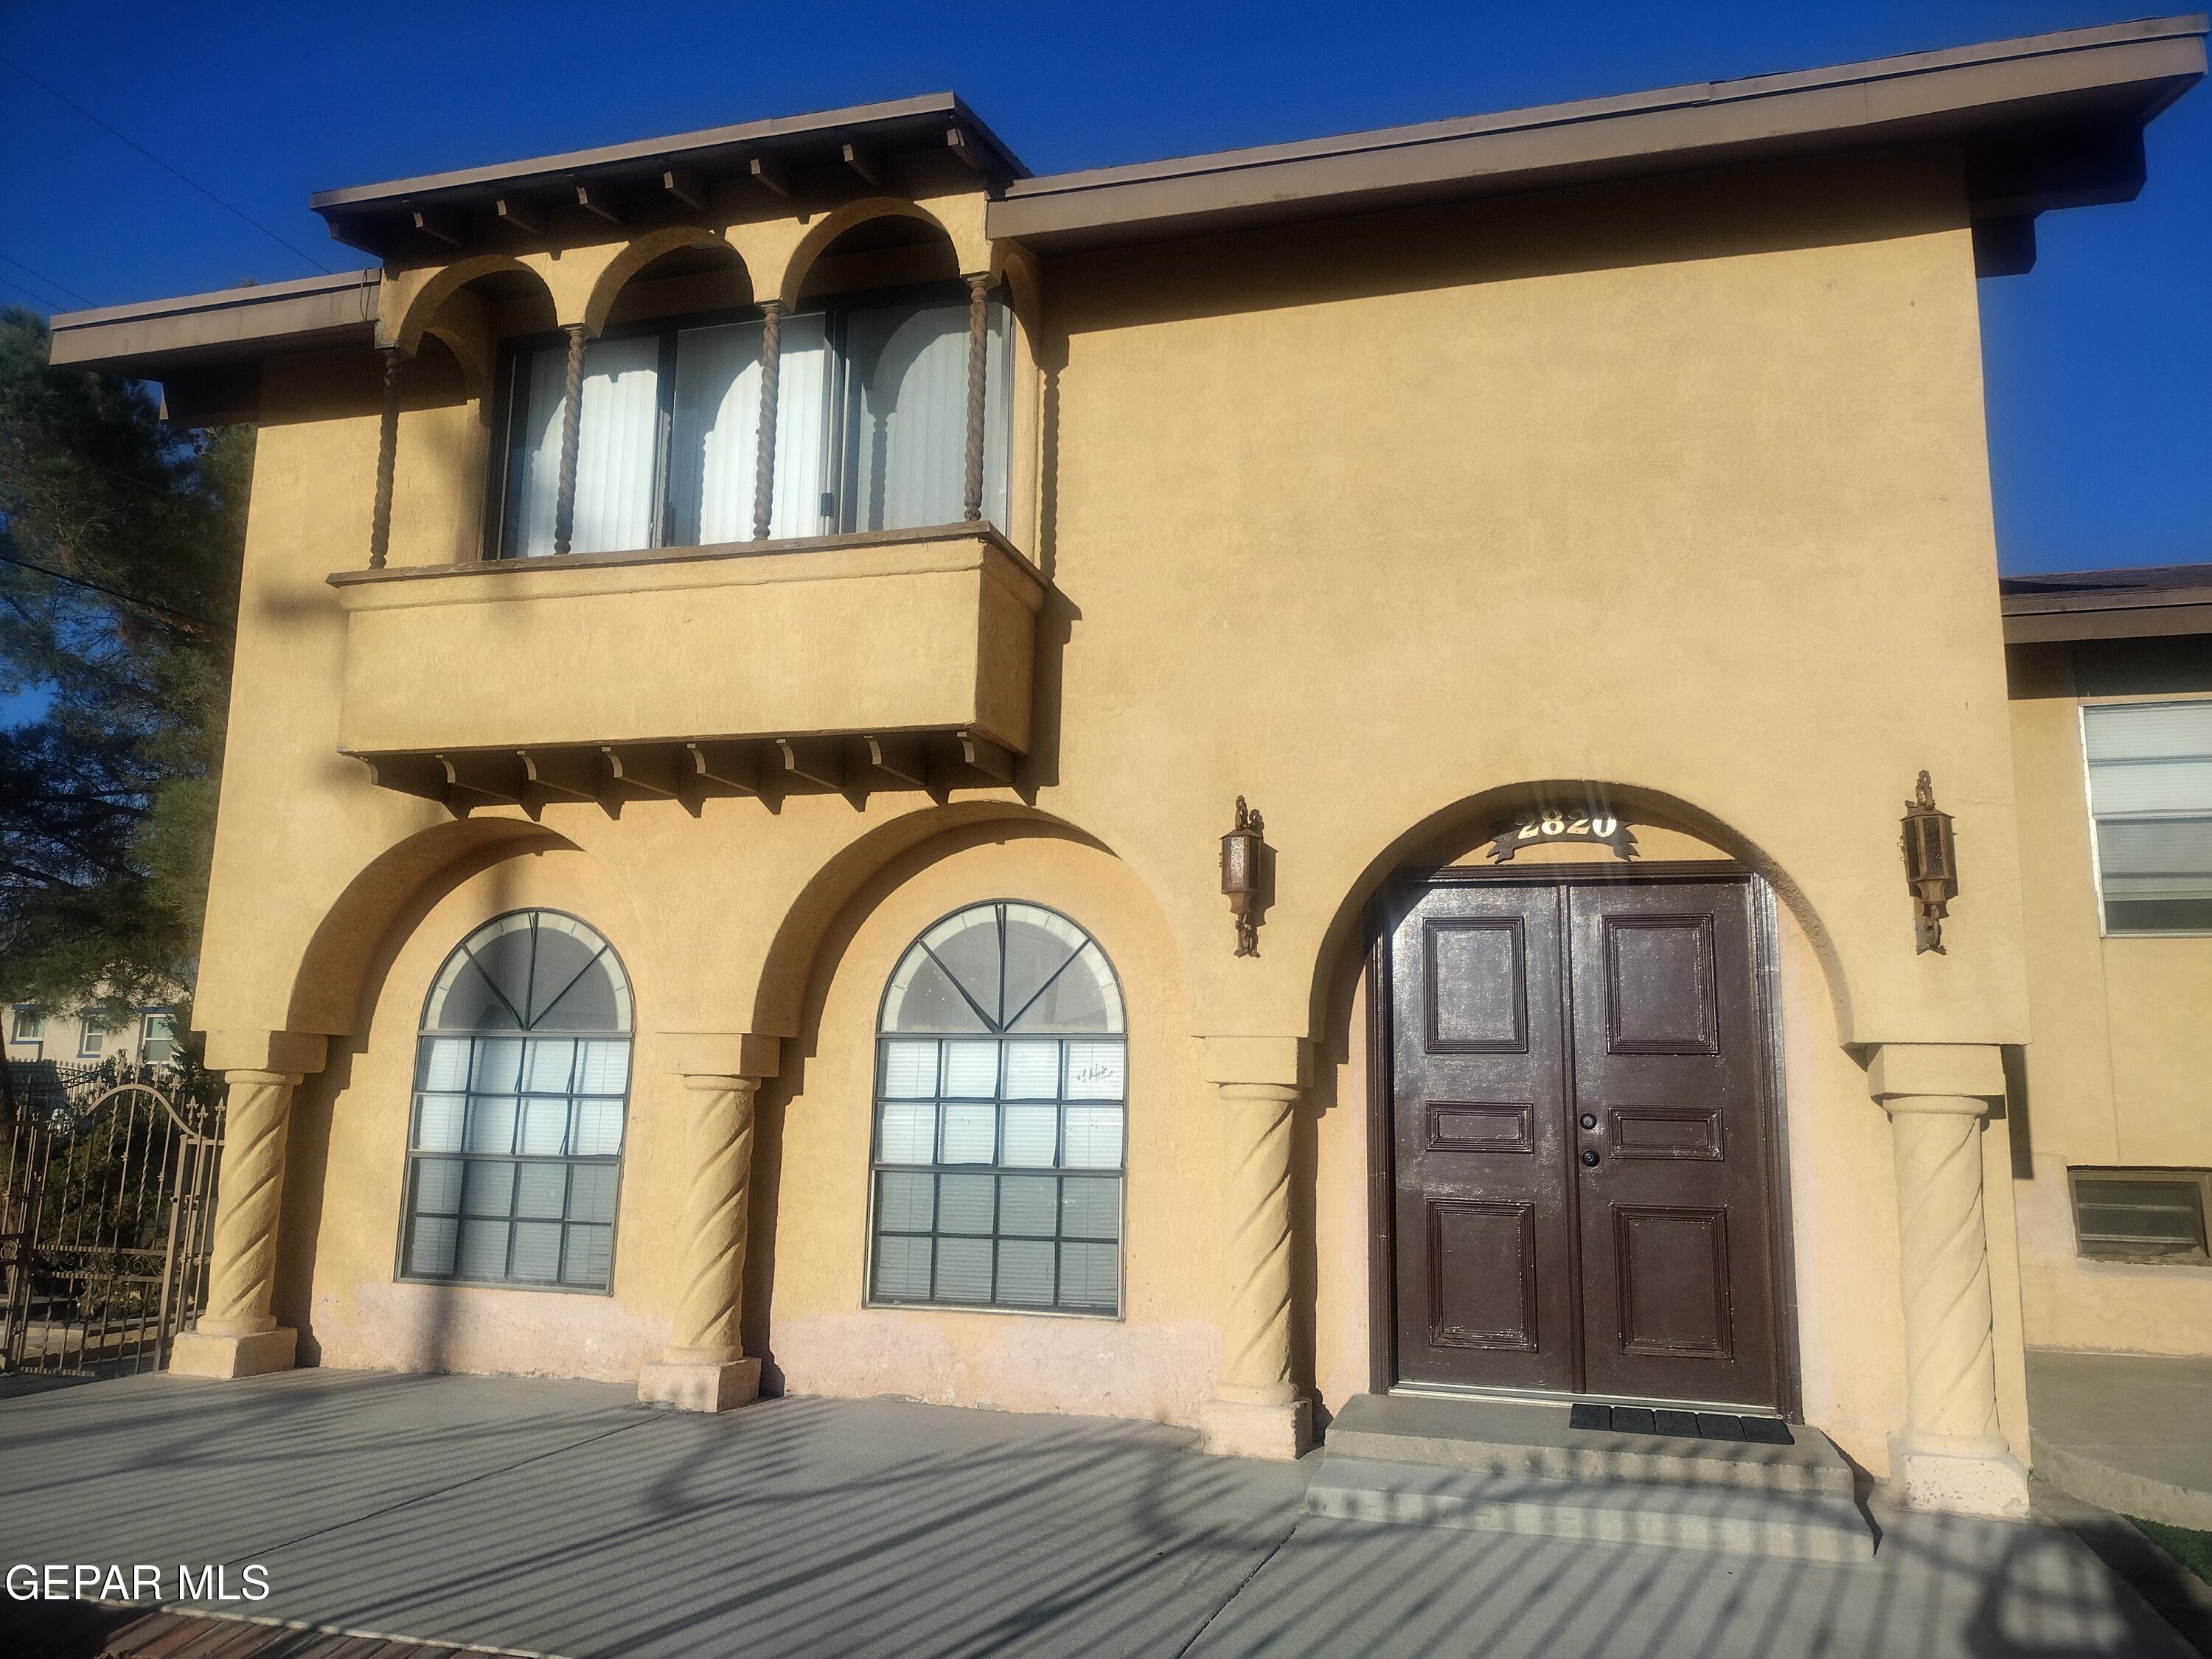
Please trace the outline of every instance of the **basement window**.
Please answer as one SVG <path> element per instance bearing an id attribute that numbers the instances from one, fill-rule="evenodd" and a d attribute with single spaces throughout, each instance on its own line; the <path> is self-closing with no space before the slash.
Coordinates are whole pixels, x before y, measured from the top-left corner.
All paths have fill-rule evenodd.
<path id="1" fill-rule="evenodd" d="M 2081 1255 L 2093 1258 L 2203 1264 L 2212 1259 L 2207 1247 L 2207 1188 L 2212 1184 L 2212 1171 L 2153 1169 L 2075 1169 L 2069 1171 Z"/>
<path id="2" fill-rule="evenodd" d="M 2081 712 L 2103 929 L 2106 934 L 2212 933 L 2212 698 L 2201 700 L 2086 705 Z"/>
<path id="3" fill-rule="evenodd" d="M 770 538 L 798 538 L 934 526 L 961 521 L 964 505 L 968 305 L 964 295 L 930 288 L 792 314 L 780 326 Z M 610 328 L 584 349 L 570 551 L 580 554 L 735 544 L 754 539 L 764 325 L 756 310 Z M 557 336 L 511 349 L 501 362 L 504 442 L 497 557 L 537 557 L 555 552 L 567 346 Z M 991 303 L 987 343 L 983 518 L 1003 528 L 1006 516 L 1010 368 L 1005 306 Z"/>

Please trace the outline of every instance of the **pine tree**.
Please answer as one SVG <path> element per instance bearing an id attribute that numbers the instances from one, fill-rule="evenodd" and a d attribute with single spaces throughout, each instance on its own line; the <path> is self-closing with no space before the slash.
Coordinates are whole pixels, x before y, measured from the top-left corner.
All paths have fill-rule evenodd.
<path id="1" fill-rule="evenodd" d="M 132 1005 L 193 982 L 212 843 L 253 435 L 250 426 L 193 432 L 170 426 L 147 386 L 122 378 L 51 368 L 46 325 L 34 313 L 16 307 L 0 313 L 0 696 L 44 694 L 44 713 L 0 734 L 0 997 L 62 1009 L 104 991 L 118 1023 Z"/>

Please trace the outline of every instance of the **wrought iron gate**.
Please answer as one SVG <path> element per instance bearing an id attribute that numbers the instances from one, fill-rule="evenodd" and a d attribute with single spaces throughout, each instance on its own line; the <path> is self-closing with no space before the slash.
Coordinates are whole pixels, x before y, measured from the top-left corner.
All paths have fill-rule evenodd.
<path id="1" fill-rule="evenodd" d="M 0 1115 L 0 1371 L 106 1376 L 162 1369 L 173 1338 L 198 1311 L 204 1298 L 223 1120 L 220 1093 L 167 1074 L 161 1080 L 94 1079 L 89 1086 L 47 1091 L 15 1089 L 12 1115 Z"/>

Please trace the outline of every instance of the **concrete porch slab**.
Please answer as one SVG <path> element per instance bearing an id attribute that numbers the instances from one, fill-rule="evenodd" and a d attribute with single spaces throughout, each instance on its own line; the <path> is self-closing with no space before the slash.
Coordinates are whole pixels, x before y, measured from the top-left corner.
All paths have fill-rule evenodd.
<path id="1" fill-rule="evenodd" d="M 2119 1513 L 2198 1529 L 2212 1530 L 2212 1359 L 2033 1350 L 2027 1354 L 2027 1376 L 2036 1475 L 2074 1497 Z"/>
<path id="2" fill-rule="evenodd" d="M 944 1409 L 890 1401 L 772 1400 L 726 1416 L 672 1414 L 635 1405 L 626 1389 L 535 1380 L 307 1371 L 219 1384 L 152 1376 L 0 1400 L 0 1568 L 18 1562 L 214 1564 L 264 1567 L 270 1598 L 223 1612 L 367 1636 L 584 1659 L 677 1654 L 1130 1656 L 1632 1653 L 1642 1659 L 1819 1655 L 1826 1659 L 2023 1655 L 2177 1659 L 2185 1651 L 2135 1595 L 2060 1528 L 1878 1514 L 1887 1530 L 1875 1561 L 1843 1568 L 1613 1545 L 1300 1519 L 1313 1460 L 1285 1465 L 1196 1455 L 1190 1432 L 1139 1423 Z M 0 1653 L 9 1646 L 14 1604 L 0 1603 Z"/>

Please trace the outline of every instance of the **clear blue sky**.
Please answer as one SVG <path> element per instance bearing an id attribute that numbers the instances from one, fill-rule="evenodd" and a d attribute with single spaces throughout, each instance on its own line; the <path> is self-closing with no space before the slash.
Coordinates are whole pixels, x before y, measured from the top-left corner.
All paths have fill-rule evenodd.
<path id="1" fill-rule="evenodd" d="M 1102 165 L 1960 44 L 2148 15 L 2128 0 L 1835 0 L 1825 6 L 1711 0 L 1698 4 L 1261 6 L 973 4 L 663 6 L 647 3 L 150 5 L 9 0 L 0 9 L 0 52 L 335 269 L 368 262 L 330 240 L 306 204 L 310 191 L 947 88 L 960 92 L 1036 172 Z M 2212 560 L 2212 88 L 2198 88 L 2150 130 L 2150 184 L 2136 204 L 2045 216 L 2033 273 L 1981 284 L 2001 560 L 2008 571 Z M 313 268 L 3 67 L 0 70 L 0 295 L 67 309 L 311 274 Z"/>

